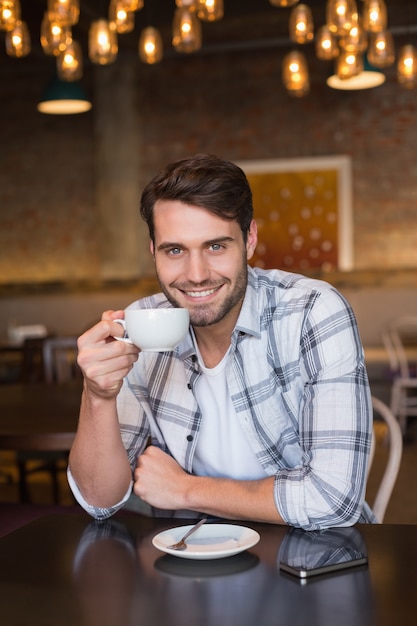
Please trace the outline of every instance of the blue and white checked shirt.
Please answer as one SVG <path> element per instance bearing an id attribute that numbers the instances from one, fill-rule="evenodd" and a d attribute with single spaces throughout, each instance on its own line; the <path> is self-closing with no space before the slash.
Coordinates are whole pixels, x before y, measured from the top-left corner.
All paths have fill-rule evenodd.
<path id="1" fill-rule="evenodd" d="M 353 312 L 341 294 L 327 283 L 278 270 L 249 269 L 247 293 L 233 334 L 226 376 L 233 405 L 261 466 L 269 476 L 275 476 L 274 498 L 278 511 L 288 524 L 310 530 L 335 526 L 350 526 L 357 522 L 376 522 L 375 518 L 364 500 L 366 477 L 372 430 L 372 413 L 369 388 L 362 348 Z M 118 412 L 122 437 L 132 468 L 151 436 L 152 442 L 171 454 L 190 474 L 202 415 L 192 390 L 200 374 L 191 333 L 173 352 L 141 354 L 133 369 L 126 378 L 118 399 Z M 170 305 L 161 293 L 133 303 L 131 307 L 166 307 Z M 109 509 L 87 508 L 97 518 L 107 517 L 117 510 L 118 505 Z"/>

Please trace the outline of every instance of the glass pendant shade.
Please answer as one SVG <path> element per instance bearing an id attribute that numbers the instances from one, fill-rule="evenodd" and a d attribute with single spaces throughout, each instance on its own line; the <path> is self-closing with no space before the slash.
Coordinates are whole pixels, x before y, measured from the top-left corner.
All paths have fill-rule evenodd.
<path id="1" fill-rule="evenodd" d="M 51 22 L 49 16 L 48 12 L 45 12 L 41 25 L 41 30 L 40 39 L 43 52 L 47 55 L 54 55 L 56 56 L 65 49 L 68 44 L 72 41 L 72 33 L 70 28 L 62 25 L 57 22 Z"/>
<path id="2" fill-rule="evenodd" d="M 117 34 L 121 34 L 131 32 L 134 30 L 135 22 L 135 15 L 133 11 L 129 11 L 124 7 L 124 3 L 119 0 L 111 0 L 109 7 L 108 17 L 110 22 L 115 24 Z"/>
<path id="3" fill-rule="evenodd" d="M 20 20 L 21 11 L 20 4 L 19 0 L 0 0 L 0 30 L 5 31 L 11 31 L 16 26 L 16 22 Z"/>
<path id="4" fill-rule="evenodd" d="M 62 81 L 55 77 L 47 86 L 37 106 L 38 111 L 42 113 L 57 115 L 76 114 L 88 111 L 92 108 L 92 104 L 87 97 L 80 83 L 76 81 L 72 82 Z"/>
<path id="5" fill-rule="evenodd" d="M 341 52 L 336 62 L 336 73 L 339 78 L 345 80 L 357 75 L 363 70 L 363 59 L 360 54 L 356 54 L 352 52 L 341 51 Z"/>
<path id="6" fill-rule="evenodd" d="M 365 52 L 368 46 L 368 37 L 366 31 L 363 29 L 360 18 L 357 23 L 350 30 L 346 35 L 340 38 L 339 43 L 341 48 L 348 52 L 361 53 Z"/>
<path id="7" fill-rule="evenodd" d="M 289 34 L 292 41 L 301 44 L 307 43 L 313 40 L 314 36 L 314 26 L 312 13 L 310 7 L 304 4 L 301 4 L 294 7 L 291 11 L 289 19 Z"/>
<path id="8" fill-rule="evenodd" d="M 417 85 L 417 48 L 411 44 L 403 45 L 399 51 L 397 65 L 397 77 L 399 84 L 400 84 L 409 89 L 414 89 Z"/>
<path id="9" fill-rule="evenodd" d="M 174 14 L 173 27 L 172 43 L 176 51 L 188 53 L 193 52 L 201 48 L 202 34 L 201 23 L 194 9 L 189 9 L 186 7 L 177 7 Z"/>
<path id="10" fill-rule="evenodd" d="M 379 32 L 386 29 L 387 25 L 387 9 L 384 0 L 364 0 L 364 3 L 362 11 L 363 27 L 367 32 Z"/>
<path id="11" fill-rule="evenodd" d="M 282 76 L 285 87 L 290 94 L 297 97 L 301 97 L 305 95 L 309 92 L 309 77 L 307 63 L 304 54 L 299 51 L 291 51 L 284 57 L 282 67 Z"/>
<path id="12" fill-rule="evenodd" d="M 327 25 L 322 25 L 318 30 L 316 35 L 315 44 L 316 55 L 318 59 L 325 60 L 331 60 L 337 57 L 339 53 L 339 48 L 337 42 L 336 36 L 331 32 Z"/>
<path id="13" fill-rule="evenodd" d="M 80 9 L 79 4 L 79 0 L 48 0 L 48 13 L 51 21 L 57 22 L 64 26 L 72 26 L 78 23 Z"/>
<path id="14" fill-rule="evenodd" d="M 353 26 L 357 24 L 358 20 L 358 15 L 357 6 L 355 0 L 327 0 L 326 9 L 326 22 L 331 32 L 339 36 L 343 36 L 347 35 Z"/>
<path id="15" fill-rule="evenodd" d="M 223 0 L 198 0 L 197 9 L 197 15 L 200 20 L 209 22 L 219 20 L 223 18 L 224 12 L 224 4 Z"/>
<path id="16" fill-rule="evenodd" d="M 144 0 L 117 0 L 118 5 L 122 8 L 127 12 L 133 12 L 138 11 L 143 8 L 144 4 Z"/>
<path id="17" fill-rule="evenodd" d="M 75 41 L 72 41 L 63 52 L 60 53 L 57 58 L 57 74 L 59 79 L 71 82 L 81 80 L 83 73 L 83 60 L 81 47 L 79 43 Z"/>
<path id="18" fill-rule="evenodd" d="M 6 32 L 5 40 L 6 48 L 7 56 L 19 58 L 27 56 L 31 50 L 31 45 L 30 34 L 26 23 L 18 20 L 15 25 L 14 29 Z"/>
<path id="19" fill-rule="evenodd" d="M 393 37 L 390 31 L 385 30 L 380 32 L 370 34 L 367 54 L 369 62 L 373 65 L 381 68 L 393 65 L 395 58 L 395 50 Z"/>
<path id="20" fill-rule="evenodd" d="M 293 6 L 298 3 L 299 0 L 269 0 L 269 2 L 272 6 L 281 7 L 289 7 Z"/>
<path id="21" fill-rule="evenodd" d="M 88 50 L 89 58 L 94 64 L 105 65 L 115 62 L 117 56 L 118 50 L 117 33 L 114 25 L 105 19 L 99 19 L 92 22 L 89 30 L 88 43 L 89 45 Z"/>
<path id="22" fill-rule="evenodd" d="M 148 64 L 155 64 L 162 60 L 163 56 L 163 44 L 160 32 L 155 27 L 147 27 L 142 30 L 139 41 L 139 56 L 142 61 Z"/>

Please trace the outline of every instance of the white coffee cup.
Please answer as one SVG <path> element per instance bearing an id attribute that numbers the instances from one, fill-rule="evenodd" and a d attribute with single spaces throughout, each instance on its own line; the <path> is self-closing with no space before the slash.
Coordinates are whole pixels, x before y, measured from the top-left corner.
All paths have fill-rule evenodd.
<path id="1" fill-rule="evenodd" d="M 143 351 L 171 351 L 178 345 L 187 334 L 189 326 L 189 310 L 182 308 L 159 308 L 157 309 L 129 309 L 125 311 L 125 320 L 114 320 L 124 327 L 127 336 L 121 338 L 115 337 L 116 339 L 125 341 L 134 344 Z"/>

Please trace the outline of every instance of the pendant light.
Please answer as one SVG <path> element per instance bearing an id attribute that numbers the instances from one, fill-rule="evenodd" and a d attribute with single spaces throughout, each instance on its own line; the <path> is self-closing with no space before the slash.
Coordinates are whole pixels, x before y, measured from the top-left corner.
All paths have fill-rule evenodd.
<path id="1" fill-rule="evenodd" d="M 6 52 L 8 56 L 19 58 L 27 56 L 31 50 L 31 43 L 29 31 L 26 23 L 19 20 L 15 23 L 13 30 L 7 31 L 5 37 Z"/>
<path id="2" fill-rule="evenodd" d="M 358 12 L 355 0 L 327 0 L 326 9 L 326 22 L 331 32 L 339 36 L 344 36 L 348 34 L 351 29 L 358 21 Z"/>
<path id="3" fill-rule="evenodd" d="M 397 65 L 397 77 L 399 84 L 409 89 L 414 89 L 417 85 L 417 48 L 410 44 L 405 44 L 399 51 Z"/>
<path id="4" fill-rule="evenodd" d="M 79 0 L 48 0 L 48 12 L 50 20 L 54 22 L 57 22 L 64 26 L 72 26 L 78 23 L 80 9 L 79 4 Z"/>
<path id="5" fill-rule="evenodd" d="M 285 55 L 282 66 L 282 75 L 284 84 L 289 94 L 297 97 L 301 97 L 305 95 L 309 92 L 309 76 L 307 63 L 304 55 L 301 51 L 294 50 Z"/>
<path id="6" fill-rule="evenodd" d="M 106 65 L 114 62 L 116 59 L 118 51 L 117 34 L 114 24 L 103 18 L 91 22 L 88 37 L 88 52 L 90 60 L 95 64 Z"/>
<path id="7" fill-rule="evenodd" d="M 315 49 L 317 58 L 324 60 L 331 60 L 337 57 L 339 53 L 339 49 L 336 36 L 331 32 L 327 25 L 322 25 L 318 30 L 315 39 Z"/>
<path id="8" fill-rule="evenodd" d="M 8 31 L 12 30 L 15 26 L 17 21 L 20 20 L 21 13 L 21 9 L 19 0 L 0 0 L 0 30 L 4 31 Z"/>
<path id="9" fill-rule="evenodd" d="M 395 60 L 395 51 L 392 33 L 387 30 L 384 30 L 376 33 L 370 33 L 367 54 L 369 62 L 374 66 L 382 68 L 391 66 Z"/>
<path id="10" fill-rule="evenodd" d="M 177 4 L 174 15 L 173 24 L 172 44 L 177 51 L 188 53 L 193 52 L 201 48 L 202 34 L 201 23 L 197 15 L 195 7 L 192 2 L 190 6 L 178 6 L 178 2 L 182 4 L 185 0 L 176 0 Z"/>
<path id="11" fill-rule="evenodd" d="M 334 89 L 346 91 L 353 91 L 374 88 L 381 85 L 385 82 L 386 78 L 384 74 L 376 68 L 370 65 L 366 57 L 360 54 L 355 55 L 352 53 L 342 52 L 336 63 L 339 63 L 334 74 L 328 78 L 326 82 L 328 86 Z"/>
<path id="12" fill-rule="evenodd" d="M 65 49 L 68 44 L 72 41 L 72 33 L 70 28 L 59 23 L 50 20 L 50 16 L 48 12 L 45 12 L 42 20 L 41 27 L 40 41 L 43 51 L 46 55 L 56 56 Z"/>
<path id="13" fill-rule="evenodd" d="M 223 18 L 224 12 L 224 5 L 223 0 L 198 0 L 197 5 L 197 15 L 200 20 L 210 22 L 219 20 Z"/>
<path id="14" fill-rule="evenodd" d="M 71 82 L 81 80 L 83 73 L 83 60 L 81 47 L 79 43 L 75 41 L 72 41 L 63 52 L 60 53 L 57 58 L 57 74 L 59 79 Z"/>
<path id="15" fill-rule="evenodd" d="M 155 64 L 162 60 L 163 56 L 163 44 L 160 31 L 150 25 L 142 30 L 139 41 L 139 56 L 142 61 L 148 64 Z"/>
<path id="16" fill-rule="evenodd" d="M 134 30 L 135 22 L 135 16 L 134 12 L 126 9 L 124 1 L 118 0 L 111 0 L 109 7 L 108 14 L 109 22 L 114 24 L 118 34 L 122 34 L 131 32 Z"/>
<path id="17" fill-rule="evenodd" d="M 387 25 L 387 9 L 384 0 L 364 0 L 362 12 L 363 26 L 366 31 L 371 32 L 379 32 L 386 29 Z"/>
<path id="18" fill-rule="evenodd" d="M 55 77 L 47 86 L 37 106 L 38 111 L 42 113 L 57 115 L 77 114 L 88 111 L 92 108 L 92 104 L 87 97 L 80 82 L 76 81 L 72 82 L 62 81 Z"/>
<path id="19" fill-rule="evenodd" d="M 294 7 L 291 11 L 289 19 L 289 31 L 290 39 L 296 43 L 303 44 L 307 43 L 313 40 L 314 36 L 314 26 L 312 13 L 310 7 L 304 4 L 301 4 Z"/>

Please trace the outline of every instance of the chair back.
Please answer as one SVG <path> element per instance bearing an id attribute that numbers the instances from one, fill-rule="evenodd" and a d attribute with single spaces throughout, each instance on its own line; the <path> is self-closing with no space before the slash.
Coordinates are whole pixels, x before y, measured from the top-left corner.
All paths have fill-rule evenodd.
<path id="1" fill-rule="evenodd" d="M 77 362 L 77 338 L 74 336 L 58 337 L 46 338 L 43 344 L 43 361 L 44 375 L 46 383 L 65 382 L 82 376 Z"/>
<path id="2" fill-rule="evenodd" d="M 417 358 L 410 357 L 410 347 L 415 354 L 417 351 L 417 315 L 403 316 L 392 322 L 382 334 L 382 339 L 388 354 L 390 370 L 395 376 L 399 376 L 404 379 L 412 378 L 416 376 L 416 369 L 415 365 Z"/>
<path id="3" fill-rule="evenodd" d="M 387 428 L 386 436 L 383 439 L 383 445 L 389 445 L 388 456 L 376 494 L 372 507 L 374 513 L 380 523 L 382 523 L 398 474 L 401 462 L 403 445 L 402 431 L 398 422 L 391 410 L 387 405 L 378 398 L 372 395 L 372 404 L 374 415 L 374 431 L 372 439 L 370 463 L 368 469 L 368 478 L 374 457 L 377 439 L 375 431 L 375 426 L 379 418 L 383 420 Z"/>

